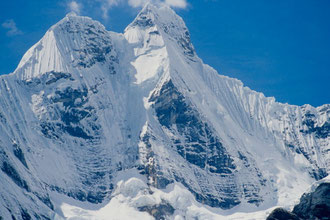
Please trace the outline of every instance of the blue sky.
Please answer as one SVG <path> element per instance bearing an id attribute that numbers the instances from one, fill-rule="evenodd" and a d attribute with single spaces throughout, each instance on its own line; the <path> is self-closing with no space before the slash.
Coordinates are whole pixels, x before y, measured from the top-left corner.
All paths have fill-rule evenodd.
<path id="1" fill-rule="evenodd" d="M 217 69 L 219 73 L 240 79 L 247 86 L 268 96 L 274 96 L 277 101 L 300 105 L 307 103 L 317 106 L 330 102 L 330 0 L 165 0 L 167 4 L 170 4 L 185 21 L 190 31 L 193 43 L 199 56 L 208 64 Z M 108 30 L 120 32 L 133 20 L 145 0 L 78 0 L 74 1 L 58 0 L 2 0 L 0 4 L 0 74 L 6 74 L 12 72 L 25 52 L 42 37 L 49 27 L 61 19 L 71 10 L 77 11 L 82 15 L 90 16 L 104 24 Z"/>

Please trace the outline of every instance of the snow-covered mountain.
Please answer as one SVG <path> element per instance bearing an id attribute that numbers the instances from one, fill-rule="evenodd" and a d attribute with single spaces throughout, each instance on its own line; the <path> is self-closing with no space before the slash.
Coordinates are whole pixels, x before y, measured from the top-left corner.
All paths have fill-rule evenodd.
<path id="1" fill-rule="evenodd" d="M 100 23 L 89 18 L 70 14 L 48 30 L 44 37 L 27 52 L 14 72 L 0 77 L 0 219 L 58 219 L 78 216 L 83 219 L 163 219 L 219 219 L 265 217 L 266 210 L 270 210 L 275 206 L 291 206 L 312 183 L 325 177 L 330 171 L 330 104 L 315 108 L 309 105 L 297 106 L 280 103 L 246 87 L 238 80 L 220 75 L 198 57 L 190 40 L 189 32 L 182 19 L 166 6 L 147 4 L 122 34 L 107 31 Z"/>

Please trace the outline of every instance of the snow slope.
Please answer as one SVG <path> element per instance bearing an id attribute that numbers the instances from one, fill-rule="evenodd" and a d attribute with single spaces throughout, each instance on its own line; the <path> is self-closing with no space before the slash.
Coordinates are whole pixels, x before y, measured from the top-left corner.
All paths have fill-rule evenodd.
<path id="1" fill-rule="evenodd" d="M 315 181 L 324 178 L 329 172 L 329 126 L 330 104 L 315 108 L 309 105 L 295 106 L 280 103 L 246 87 L 238 80 L 219 75 L 215 70 L 203 63 L 196 54 L 190 39 L 189 32 L 182 19 L 166 6 L 147 4 L 123 34 L 106 31 L 100 23 L 89 18 L 70 14 L 48 30 L 44 37 L 25 54 L 14 73 L 0 77 L 0 183 L 0 216 L 7 219 L 14 215 L 17 219 L 76 219 L 78 215 L 82 219 L 130 219 L 135 218 L 201 219 L 263 219 L 274 206 L 291 207 L 304 191 Z"/>

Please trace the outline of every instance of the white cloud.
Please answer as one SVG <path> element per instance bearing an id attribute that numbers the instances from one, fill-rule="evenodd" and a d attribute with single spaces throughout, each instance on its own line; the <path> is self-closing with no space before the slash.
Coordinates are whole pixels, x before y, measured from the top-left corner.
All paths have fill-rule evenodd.
<path id="1" fill-rule="evenodd" d="M 172 7 L 182 8 L 186 8 L 187 6 L 187 1 L 185 0 L 128 0 L 128 4 L 132 7 L 136 8 L 138 7 L 142 7 L 148 2 L 150 2 L 160 4 L 164 4 L 168 5 Z"/>
<path id="2" fill-rule="evenodd" d="M 121 4 L 127 5 L 131 7 L 136 8 L 142 7 L 148 2 L 154 3 L 157 4 L 165 4 L 170 6 L 171 7 L 182 8 L 186 8 L 188 4 L 186 0 L 72 0 L 68 5 L 71 11 L 75 12 L 79 14 L 79 13 L 81 9 L 81 4 L 77 3 L 80 2 L 85 1 L 91 3 L 89 2 L 94 1 L 100 4 L 100 8 L 102 12 L 102 16 L 106 21 L 109 17 L 109 11 L 112 7 L 117 6 Z"/>
<path id="3" fill-rule="evenodd" d="M 23 34 L 23 32 L 17 28 L 16 24 L 13 19 L 8 19 L 10 20 L 6 20 L 3 24 L 2 22 L 2 27 L 6 29 L 8 29 L 7 34 L 9 36 L 11 36 Z"/>
<path id="4" fill-rule="evenodd" d="M 187 1 L 185 0 L 165 0 L 165 4 L 166 4 L 173 7 L 182 8 L 186 8 L 187 6 Z"/>
<path id="5" fill-rule="evenodd" d="M 108 12 L 112 7 L 117 5 L 123 1 L 121 0 L 99 0 L 100 3 L 101 1 L 101 8 L 103 15 L 102 13 L 102 17 L 105 19 L 108 19 Z"/>
<path id="6" fill-rule="evenodd" d="M 133 7 L 135 8 L 139 7 L 143 7 L 148 1 L 149 0 L 128 0 L 128 4 Z"/>
<path id="7" fill-rule="evenodd" d="M 80 14 L 81 6 L 81 4 L 80 4 L 75 1 L 70 1 L 72 2 L 68 3 L 68 6 L 71 12 L 76 12 L 74 13 Z"/>

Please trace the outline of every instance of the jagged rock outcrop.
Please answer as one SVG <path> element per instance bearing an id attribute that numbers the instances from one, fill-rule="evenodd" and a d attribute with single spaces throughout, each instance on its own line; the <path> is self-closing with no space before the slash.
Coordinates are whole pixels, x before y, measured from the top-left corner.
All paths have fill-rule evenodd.
<path id="1" fill-rule="evenodd" d="M 282 208 L 278 208 L 274 210 L 273 210 L 269 216 L 268 216 L 266 220 L 300 220 L 300 218 L 294 214 Z"/>
<path id="2" fill-rule="evenodd" d="M 326 220 L 330 219 L 330 182 L 321 180 L 321 183 L 315 183 L 313 187 L 311 188 L 310 192 L 307 192 L 302 195 L 298 204 L 294 206 L 293 210 L 291 212 L 286 210 L 282 208 L 278 208 L 273 211 L 267 218 L 267 220 L 285 220 L 287 219 L 298 220 L 302 219 L 307 220 L 313 220 L 315 219 Z"/>
<path id="3" fill-rule="evenodd" d="M 292 212 L 298 216 L 303 219 L 321 219 L 323 220 L 330 219 L 330 183 L 328 182 L 324 182 L 326 183 L 321 183 L 314 191 L 309 193 L 305 193 L 301 198 L 299 204 L 295 206 Z"/>

